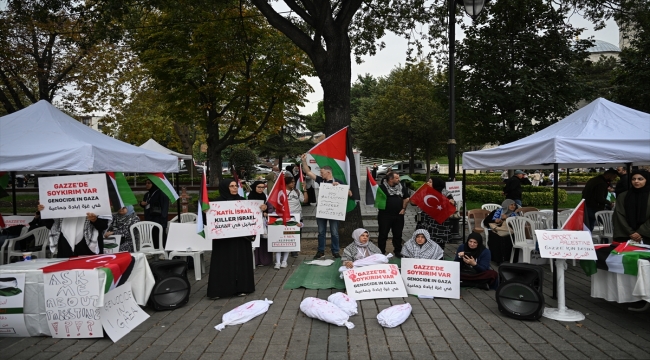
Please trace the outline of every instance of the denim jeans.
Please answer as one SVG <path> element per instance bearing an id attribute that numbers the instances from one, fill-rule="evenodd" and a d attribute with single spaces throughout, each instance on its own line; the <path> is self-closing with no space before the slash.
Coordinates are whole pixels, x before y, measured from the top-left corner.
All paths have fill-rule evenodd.
<path id="1" fill-rule="evenodd" d="M 317 251 L 324 252 L 325 248 L 326 240 L 327 222 L 329 221 L 330 226 L 331 238 L 331 249 L 333 253 L 339 253 L 339 236 L 338 232 L 339 222 L 338 220 L 325 219 L 321 218 L 316 218 L 317 223 L 318 227 L 318 247 Z"/>

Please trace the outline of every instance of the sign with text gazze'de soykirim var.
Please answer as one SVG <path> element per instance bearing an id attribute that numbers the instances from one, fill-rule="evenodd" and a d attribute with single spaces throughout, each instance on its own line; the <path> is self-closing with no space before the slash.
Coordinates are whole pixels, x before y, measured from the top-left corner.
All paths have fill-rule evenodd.
<path id="1" fill-rule="evenodd" d="M 255 236 L 264 232 L 264 225 L 262 212 L 259 207 L 264 203 L 260 200 L 237 200 L 235 201 L 226 201 L 210 202 L 210 208 L 207 212 L 207 224 L 205 227 L 205 234 L 207 239 L 214 239 L 229 238 L 245 236 Z"/>
<path id="2" fill-rule="evenodd" d="M 77 217 L 85 217 L 87 213 L 93 213 L 97 215 L 111 215 L 110 201 L 107 186 L 106 174 L 87 174 L 82 175 L 47 177 L 42 177 L 38 179 L 39 183 L 39 200 L 44 207 L 43 211 L 41 211 L 41 218 L 45 219 Z"/>
<path id="3" fill-rule="evenodd" d="M 408 294 L 429 296 L 456 299 L 460 298 L 460 262 L 438 260 L 418 259 L 402 258 L 401 263 L 401 274 Z"/>
<path id="4" fill-rule="evenodd" d="M 381 265 L 374 265 L 351 269 L 343 272 L 344 279 L 348 296 L 356 300 L 404 297 L 408 296 L 397 265 L 393 264 L 383 264 Z"/>
<path id="5" fill-rule="evenodd" d="M 597 258 L 590 232 L 586 231 L 557 231 L 535 230 L 541 258 L 566 259 L 597 260 Z"/>

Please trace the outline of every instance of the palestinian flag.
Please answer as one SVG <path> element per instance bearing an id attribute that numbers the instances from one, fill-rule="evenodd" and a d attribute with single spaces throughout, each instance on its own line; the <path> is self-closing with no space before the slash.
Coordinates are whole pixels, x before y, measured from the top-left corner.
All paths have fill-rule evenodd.
<path id="1" fill-rule="evenodd" d="M 169 198 L 171 203 L 174 203 L 179 197 L 176 191 L 171 184 L 167 179 L 163 173 L 148 173 L 146 175 L 150 181 L 154 184 Z"/>
<path id="2" fill-rule="evenodd" d="M 122 208 L 128 205 L 133 205 L 137 204 L 137 200 L 131 189 L 128 184 L 126 179 L 122 172 L 107 172 L 107 176 L 108 176 L 115 191 L 116 197 L 119 204 L 119 208 Z"/>
<path id="3" fill-rule="evenodd" d="M 0 188 L 7 189 L 10 178 L 10 176 L 8 172 L 0 172 Z"/>
<path id="4" fill-rule="evenodd" d="M 203 215 L 203 211 L 207 211 L 209 208 L 209 204 L 207 187 L 206 182 L 207 184 L 205 172 L 203 172 L 202 177 L 202 183 L 199 192 L 198 204 L 197 217 L 197 233 L 205 238 L 204 225 Z"/>
<path id="5" fill-rule="evenodd" d="M 386 202 L 387 198 L 385 193 L 381 189 L 378 185 L 373 177 L 369 168 L 367 168 L 366 196 L 366 205 L 374 205 L 375 208 L 382 210 L 384 210 L 386 206 Z"/>
<path id="6" fill-rule="evenodd" d="M 562 228 L 563 230 L 582 231 L 589 231 L 589 228 L 585 225 L 584 221 L 585 215 L 584 199 L 582 199 L 571 214 L 564 224 Z"/>
<path id="7" fill-rule="evenodd" d="M 356 207 L 356 200 L 359 200 L 359 194 L 356 173 L 351 170 L 351 159 L 354 159 L 348 137 L 348 131 L 349 127 L 345 127 L 331 135 L 312 148 L 308 152 L 314 159 L 320 168 L 329 165 L 332 169 L 332 174 L 335 179 L 349 185 L 353 195 L 353 199 L 348 199 L 347 210 L 348 212 Z"/>
<path id="8" fill-rule="evenodd" d="M 581 260 L 580 265 L 587 275 L 592 275 L 596 273 L 598 269 L 606 270 L 611 272 L 636 276 L 638 275 L 638 259 L 650 259 L 650 245 L 641 244 L 631 241 L 621 243 L 603 244 L 595 244 L 596 253 L 599 260 Z"/>

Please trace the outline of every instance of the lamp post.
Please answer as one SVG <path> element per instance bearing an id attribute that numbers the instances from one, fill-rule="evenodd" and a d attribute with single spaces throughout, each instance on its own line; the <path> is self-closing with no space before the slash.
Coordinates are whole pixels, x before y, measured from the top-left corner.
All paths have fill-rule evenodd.
<path id="1" fill-rule="evenodd" d="M 475 20 L 482 10 L 484 5 L 488 0 L 449 0 L 449 89 L 450 105 L 449 132 L 448 147 L 449 177 L 450 182 L 454 180 L 456 171 L 455 166 L 456 145 L 455 132 L 455 62 L 454 58 L 455 50 L 455 10 L 456 4 L 463 5 L 467 13 Z"/>

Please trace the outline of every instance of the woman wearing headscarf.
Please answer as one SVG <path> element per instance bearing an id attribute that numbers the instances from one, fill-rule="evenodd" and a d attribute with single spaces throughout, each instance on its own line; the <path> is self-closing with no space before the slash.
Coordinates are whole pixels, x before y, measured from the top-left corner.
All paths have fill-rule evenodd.
<path id="1" fill-rule="evenodd" d="M 104 238 L 108 238 L 113 235 L 121 235 L 121 240 L 119 250 L 121 252 L 135 252 L 135 243 L 131 236 L 130 227 L 134 224 L 140 221 L 132 205 L 120 208 L 114 217 L 112 223 L 104 235 Z"/>
<path id="2" fill-rule="evenodd" d="M 423 229 L 428 231 L 430 239 L 434 241 L 443 251 L 447 242 L 448 243 L 451 237 L 452 223 L 451 219 L 448 219 L 441 224 L 438 223 L 425 212 L 418 208 L 418 211 L 416 229 Z M 439 178 L 429 178 L 427 184 L 449 199 L 452 204 L 455 205 L 452 195 L 447 191 L 445 182 Z"/>
<path id="3" fill-rule="evenodd" d="M 506 227 L 505 222 L 505 218 L 517 216 L 517 204 L 512 199 L 507 199 L 503 201 L 501 208 L 494 210 L 486 217 L 483 223 L 484 227 L 491 229 L 488 236 L 488 242 L 491 252 L 492 261 L 494 261 L 498 264 L 509 261 L 513 247 L 509 232 Z M 515 254 L 515 259 L 517 259 L 517 254 Z"/>
<path id="4" fill-rule="evenodd" d="M 646 244 L 650 244 L 650 185 L 647 180 L 650 180 L 650 172 L 645 169 L 636 170 L 631 173 L 631 186 L 628 191 L 622 193 L 618 196 L 614 210 L 613 219 L 613 234 L 614 240 L 623 241 L 632 240 Z"/>
<path id="5" fill-rule="evenodd" d="M 162 248 L 164 248 L 166 243 L 166 232 L 168 220 L 169 198 L 153 183 L 147 178 L 145 185 L 147 192 L 140 204 L 144 209 L 144 221 L 151 221 L 157 223 L 162 226 L 163 232 L 163 241 Z M 152 230 L 152 238 L 156 247 L 159 248 L 158 243 L 159 236 L 157 227 Z"/>
<path id="6" fill-rule="evenodd" d="M 267 266 L 272 264 L 272 254 L 268 250 L 268 239 L 267 235 L 261 235 L 260 240 L 260 247 L 255 249 L 255 264 L 258 266 Z M 265 186 L 264 182 L 260 181 L 255 181 L 251 186 L 251 192 L 248 196 L 248 200 L 263 200 L 265 205 L 268 197 L 264 192 Z M 265 224 L 265 228 L 267 225 L 266 223 L 268 218 L 268 211 L 264 211 L 263 213 Z"/>
<path id="7" fill-rule="evenodd" d="M 369 240 L 369 232 L 365 229 L 359 228 L 353 231 L 352 236 L 354 242 L 345 248 L 342 257 L 342 264 L 347 268 L 353 268 L 353 262 L 367 257 L 374 254 L 382 254 L 381 250 Z"/>
<path id="8" fill-rule="evenodd" d="M 402 252 L 402 257 L 405 258 L 424 259 L 439 260 L 443 258 L 444 252 L 440 246 L 431 240 L 428 231 L 421 229 L 417 229 L 413 234 L 411 239 L 405 243 Z"/>
<path id="9" fill-rule="evenodd" d="M 242 296 L 255 291 L 254 272 L 252 254 L 252 242 L 255 237 L 249 236 L 228 238 L 213 239 L 212 244 L 212 252 L 209 278 L 208 283 L 207 296 L 212 299 L 237 295 Z M 229 201 L 246 200 L 238 195 L 238 186 L 234 179 L 222 179 L 219 185 L 220 196 L 215 201 Z M 266 210 L 266 204 L 259 207 L 262 211 Z"/>
<path id="10" fill-rule="evenodd" d="M 463 244 L 459 245 L 454 261 L 459 262 L 461 271 L 460 278 L 461 282 L 461 286 L 468 287 L 477 287 L 487 290 L 491 288 L 495 289 L 498 285 L 498 273 L 490 268 L 490 261 L 491 257 L 490 250 L 484 247 L 482 237 L 479 233 L 473 232 L 468 236 L 467 241 Z"/>
<path id="11" fill-rule="evenodd" d="M 103 232 L 108 228 L 112 220 L 112 216 L 104 216 L 100 217 L 93 213 L 87 213 L 86 217 L 79 217 L 52 219 L 45 225 L 50 229 L 49 242 L 50 249 L 53 254 L 56 253 L 56 258 L 68 258 L 74 256 L 103 254 L 103 241 L 99 241 L 102 237 Z M 45 207 L 40 203 L 37 211 L 42 211 Z"/>

